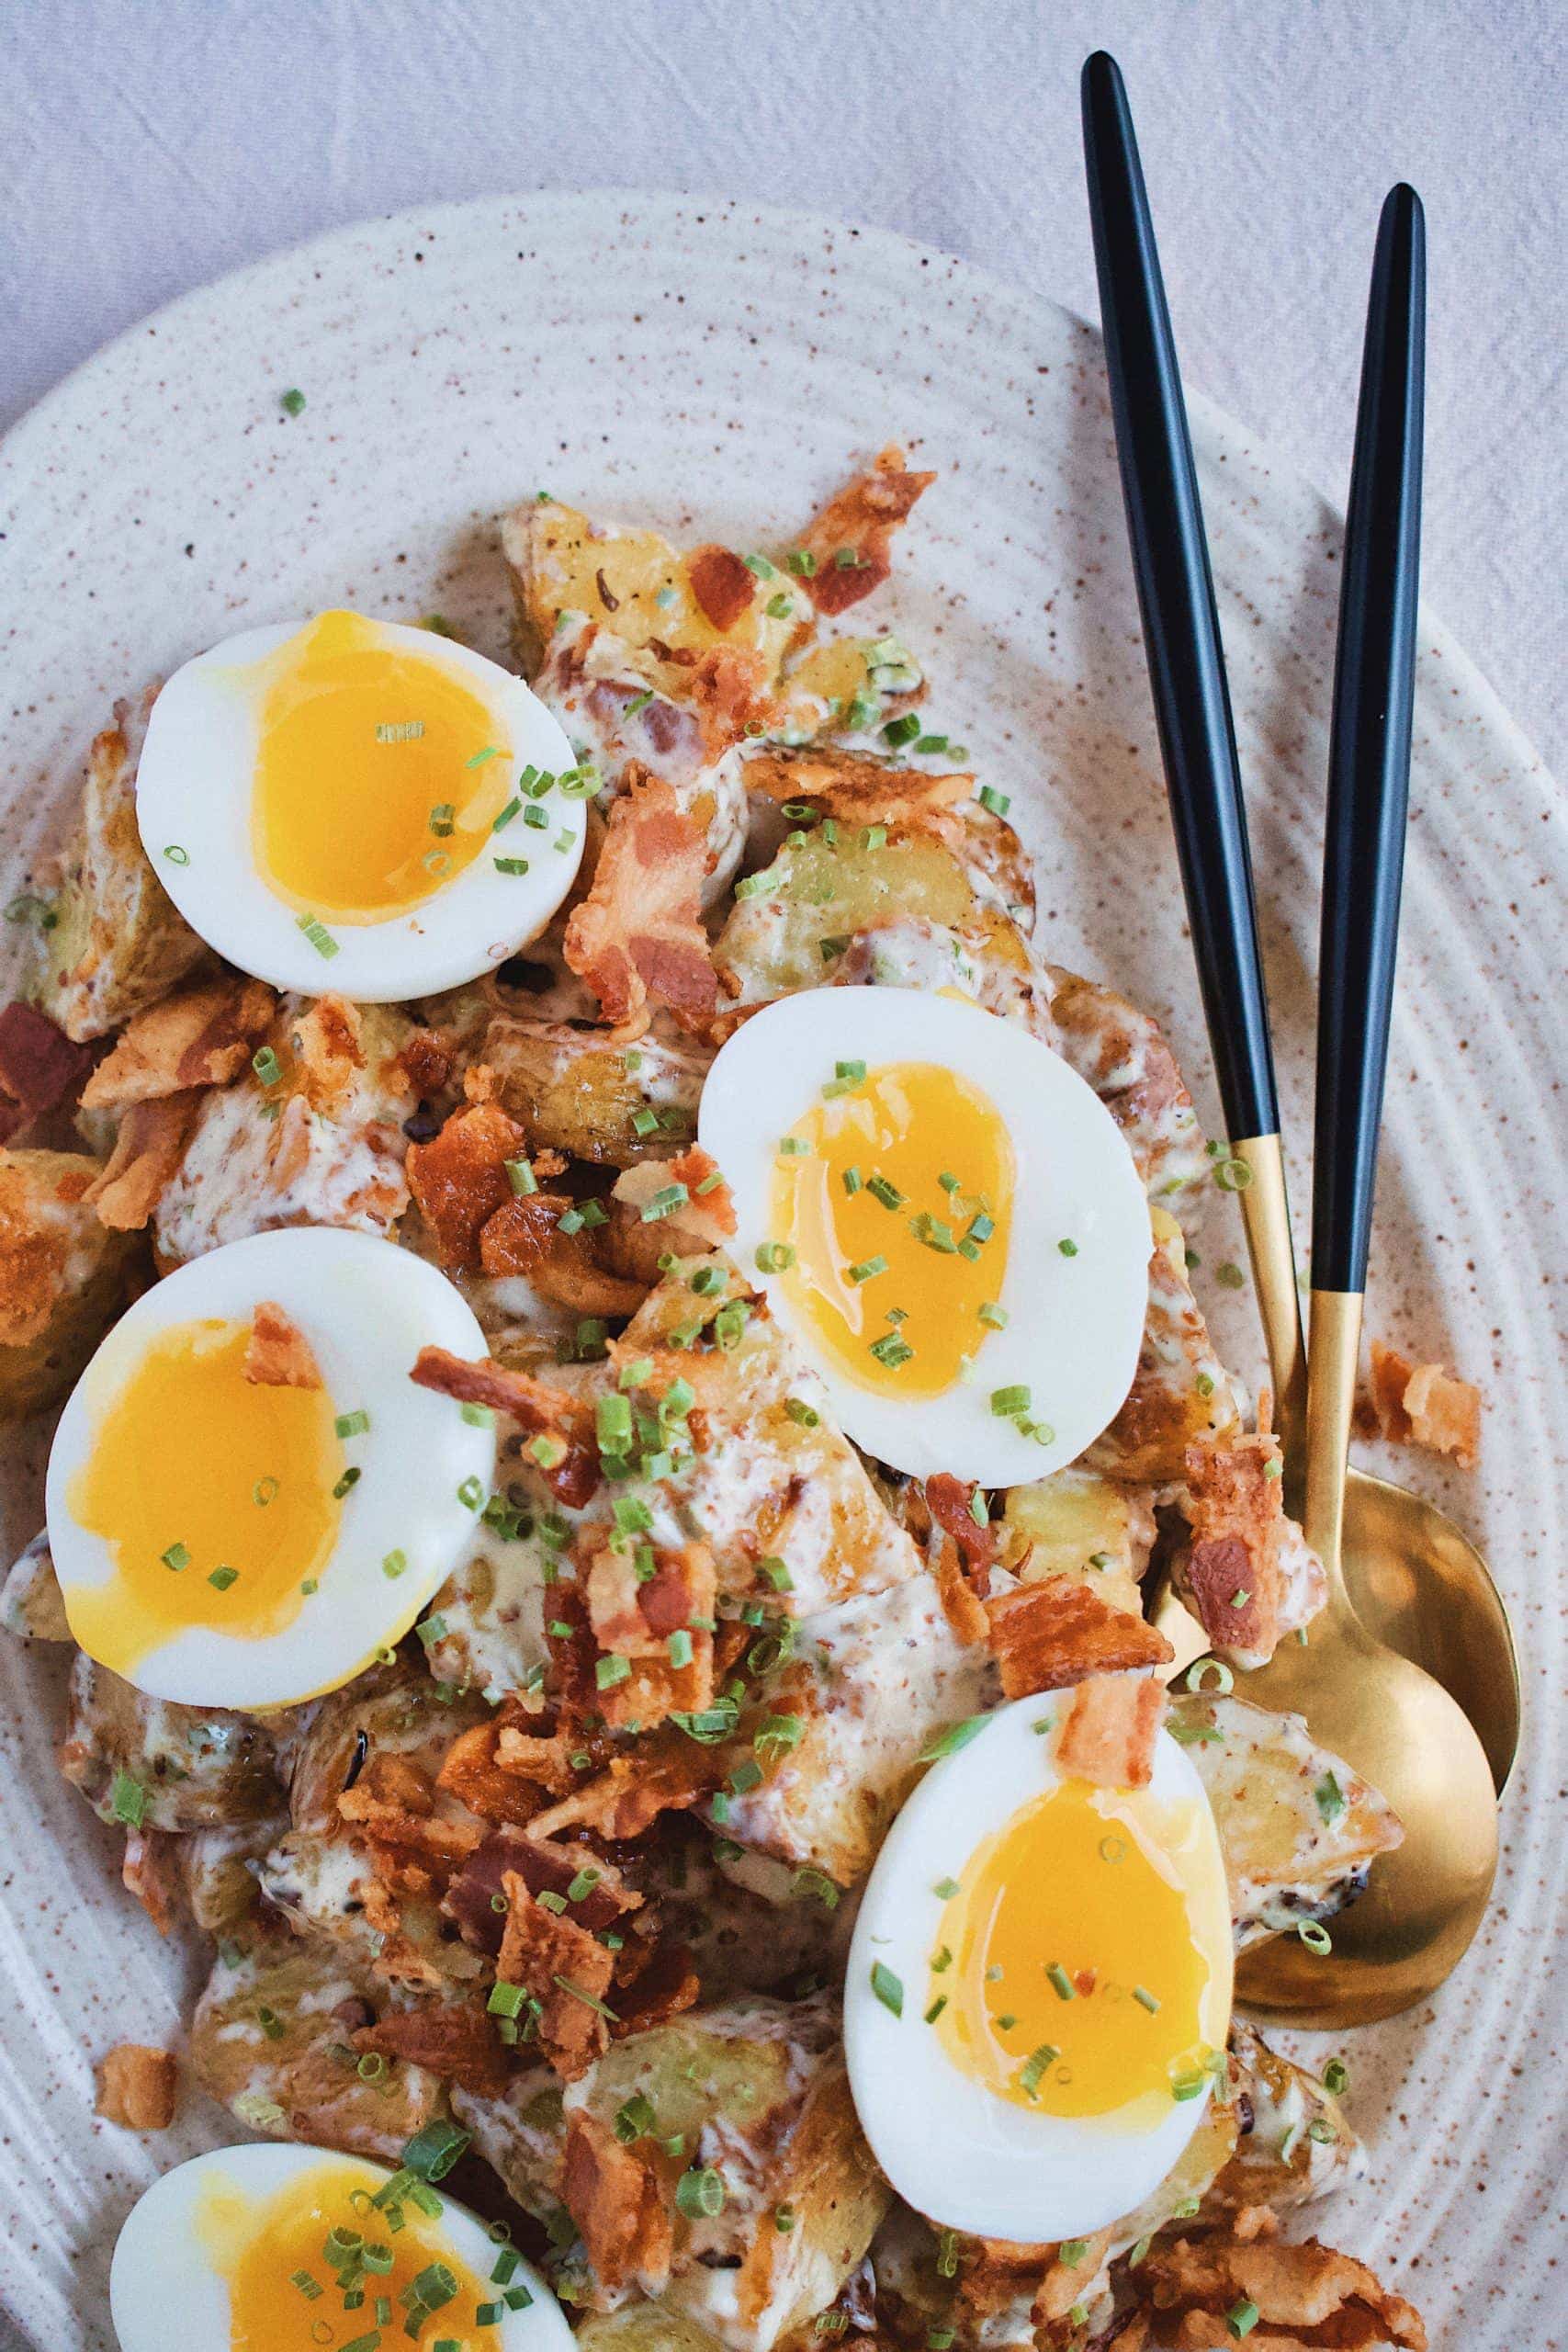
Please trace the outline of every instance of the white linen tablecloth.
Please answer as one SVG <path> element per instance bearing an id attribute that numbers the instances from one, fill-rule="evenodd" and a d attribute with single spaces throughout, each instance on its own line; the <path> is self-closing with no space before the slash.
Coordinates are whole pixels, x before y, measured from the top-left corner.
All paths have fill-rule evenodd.
<path id="1" fill-rule="evenodd" d="M 1421 189 L 1431 232 L 1426 593 L 1551 763 L 1562 752 L 1568 707 L 1559 641 L 1568 474 L 1562 461 L 1562 17 L 1545 0 L 15 0 L 0 13 L 0 426 L 110 335 L 171 297 L 321 229 L 431 199 L 541 187 L 646 187 L 770 198 L 888 226 L 978 261 L 1097 316 L 1080 160 L 1077 75 L 1083 55 L 1103 44 L 1120 56 L 1135 107 L 1185 375 L 1270 441 L 1339 504 L 1345 497 L 1362 312 L 1378 202 L 1396 176 Z"/>

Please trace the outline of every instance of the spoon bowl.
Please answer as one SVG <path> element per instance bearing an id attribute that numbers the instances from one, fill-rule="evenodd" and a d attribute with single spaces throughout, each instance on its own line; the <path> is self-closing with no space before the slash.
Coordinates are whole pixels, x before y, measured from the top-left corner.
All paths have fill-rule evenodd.
<path id="1" fill-rule="evenodd" d="M 1474 1936 L 1487 1902 L 1496 1862 L 1497 1827 L 1492 1765 L 1463 1712 L 1434 1677 L 1376 1641 L 1349 1609 L 1331 1602 L 1303 1645 L 1288 1643 L 1242 1685 L 1249 1700 L 1305 1715 L 1315 1740 L 1344 1757 L 1387 1798 L 1404 1826 L 1404 1844 L 1378 1859 L 1363 1895 L 1332 1920 L 1332 1950 L 1320 1954 L 1286 1934 L 1247 1952 L 1237 1968 L 1236 2001 L 1254 2012 L 1304 2027 L 1341 2028 L 1391 2016 L 1429 1996 L 1450 1973 Z"/>

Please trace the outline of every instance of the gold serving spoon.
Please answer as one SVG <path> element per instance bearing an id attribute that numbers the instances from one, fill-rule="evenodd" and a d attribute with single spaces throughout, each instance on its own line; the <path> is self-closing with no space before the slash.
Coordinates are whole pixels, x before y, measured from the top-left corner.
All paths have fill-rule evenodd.
<path id="1" fill-rule="evenodd" d="M 1369 322 L 1337 677 L 1320 1040 L 1312 1392 L 1301 1328 L 1245 816 L 1206 546 L 1169 321 L 1125 93 L 1113 60 L 1099 54 L 1084 69 L 1085 141 L 1111 398 L 1152 684 L 1204 1002 L 1240 1190 L 1276 1387 L 1289 1500 L 1300 1492 L 1305 1425 L 1307 1532 L 1324 1557 L 1332 1596 L 1304 1647 L 1292 1643 L 1243 1686 L 1248 1699 L 1301 1711 L 1315 1736 L 1380 1786 L 1405 1824 L 1405 1845 L 1374 1867 L 1370 1893 L 1336 1922 L 1333 1953 L 1321 1958 L 1284 1937 L 1247 1956 L 1237 1990 L 1248 2005 L 1305 2023 L 1343 2024 L 1394 2013 L 1436 1988 L 1468 1946 L 1485 1904 L 1496 1852 L 1495 1797 L 1517 1740 L 1517 1684 L 1506 1620 L 1478 1554 L 1434 1511 L 1379 1480 L 1355 1480 L 1347 1513 L 1346 1467 L 1391 996 L 1408 760 L 1418 528 L 1423 261 L 1420 208 L 1410 190 L 1396 190 L 1384 209 Z M 1469 1661 L 1461 1685 L 1486 1725 L 1485 1747 L 1442 1685 L 1378 1638 L 1383 1626 L 1412 1634 L 1436 1662 Z M 1204 1640 L 1173 1599 L 1159 1620 L 1189 1663 Z M 1371 1628 L 1352 1602 L 1351 1589 L 1382 1611 Z M 1428 1622 L 1444 1611 L 1462 1611 L 1438 1638 Z"/>

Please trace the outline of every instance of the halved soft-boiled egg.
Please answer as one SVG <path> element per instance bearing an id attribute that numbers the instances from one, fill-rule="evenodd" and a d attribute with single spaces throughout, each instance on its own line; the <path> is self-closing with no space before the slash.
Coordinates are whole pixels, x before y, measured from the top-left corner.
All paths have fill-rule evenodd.
<path id="1" fill-rule="evenodd" d="M 1194 2132 L 1224 2062 L 1233 1980 L 1230 1912 L 1216 1826 L 1199 1776 L 1177 1743 L 1162 1732 L 1148 1787 L 1119 1792 L 1061 1777 L 1051 1756 L 1051 1735 L 1066 1693 L 1019 1701 L 933 1767 L 902 1811 L 878 1857 L 858 1916 L 846 1981 L 844 2037 L 853 2098 L 872 2150 L 897 2193 L 939 2225 L 1013 2242 L 1047 2243 L 1088 2234 L 1133 2211 L 1169 2172 Z"/>
<path id="2" fill-rule="evenodd" d="M 443 2344 L 468 2352 L 570 2352 L 573 2335 L 555 2297 L 534 2267 L 468 2210 L 413 2173 L 305 2145 L 254 2143 L 198 2155 L 159 2178 L 134 2207 L 120 2232 L 110 2272 L 110 2313 L 123 2352 L 370 2352 L 414 2344 L 431 2352 Z"/>
<path id="3" fill-rule="evenodd" d="M 760 1272 L 773 1307 L 822 1377 L 842 1429 L 889 1465 L 917 1476 L 942 1470 L 995 1487 L 1032 1480 L 1074 1459 L 1114 1418 L 1134 1379 L 1145 1321 L 1151 1236 L 1145 1198 L 1125 1141 L 1097 1096 L 1058 1056 L 1019 1026 L 948 994 L 873 988 L 800 992 L 752 1014 L 719 1051 L 703 1090 L 698 1133 L 734 1191 L 740 1261 Z"/>
<path id="4" fill-rule="evenodd" d="M 467 1302 L 435 1268 L 378 1238 L 328 1228 L 289 1228 L 245 1238 L 186 1263 L 139 1297 L 104 1341 L 68 1401 L 53 1442 L 46 1485 L 50 1544 L 73 1636 L 92 1657 L 156 1698 L 246 1709 L 288 1704 L 346 1682 L 402 1635 L 472 1541 L 495 1464 L 491 1417 L 416 1386 L 408 1375 L 422 1344 L 482 1354 L 483 1336 Z"/>
<path id="5" fill-rule="evenodd" d="M 581 859 L 587 799 L 599 779 L 579 771 L 562 728 L 522 680 L 462 645 L 424 629 L 332 610 L 307 622 L 247 631 L 186 662 L 163 686 L 152 712 L 136 785 L 139 829 L 150 860 L 184 918 L 226 959 L 278 987 L 315 993 L 329 985 L 361 1001 L 414 998 L 471 979 L 538 935 L 567 894 Z"/>

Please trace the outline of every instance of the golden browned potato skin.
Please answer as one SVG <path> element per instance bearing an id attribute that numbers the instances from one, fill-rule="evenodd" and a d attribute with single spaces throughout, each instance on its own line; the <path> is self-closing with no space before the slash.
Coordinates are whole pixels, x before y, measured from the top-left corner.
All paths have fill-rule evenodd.
<path id="1" fill-rule="evenodd" d="M 373 2014 L 362 1983 L 341 1967 L 334 1956 L 286 1937 L 257 1937 L 247 1948 L 219 1958 L 191 2020 L 189 2061 L 198 2081 L 250 2131 L 396 2162 L 410 2137 L 446 2107 L 442 2086 L 434 2074 L 403 2061 L 390 2061 L 383 2079 L 368 2083 L 359 2075 L 349 2036 Z"/>
<path id="2" fill-rule="evenodd" d="M 272 1733 L 259 1719 L 220 1708 L 204 1709 L 150 1698 L 113 1672 L 79 1653 L 72 1671 L 67 1724 L 61 1752 L 62 1773 L 107 1820 L 115 1777 L 123 1771 L 143 1788 L 146 1827 L 176 1832 L 240 1825 L 276 1813 L 281 1794 Z"/>
<path id="3" fill-rule="evenodd" d="M 138 1236 L 112 1232 L 102 1225 L 85 1195 L 98 1172 L 98 1162 L 82 1154 L 39 1149 L 0 1150 L 0 1420 L 17 1419 L 56 1404 L 68 1390 L 126 1301 L 131 1272 L 141 1252 Z"/>
<path id="4" fill-rule="evenodd" d="M 73 1040 L 102 1037 L 161 997 L 196 967 L 211 961 L 209 951 L 174 908 L 141 846 L 135 816 L 135 777 L 142 738 L 156 688 L 150 688 L 137 703 L 118 705 L 114 723 L 95 740 L 89 757 L 81 819 L 59 865 L 51 927 L 42 934 L 44 959 L 39 1001 Z"/>
<path id="5" fill-rule="evenodd" d="M 561 1023 L 532 1022 L 502 1014 L 491 1021 L 482 1056 L 499 1080 L 504 1103 L 526 1121 L 532 1148 L 549 1147 L 588 1163 L 626 1168 L 649 1159 L 664 1158 L 684 1147 L 695 1132 L 696 1106 L 707 1061 L 705 1056 L 646 1041 L 631 1050 L 609 1043 L 604 1035 Z M 641 1137 L 633 1125 L 634 1115 L 650 1106 L 669 1114 L 650 1135 Z"/>

